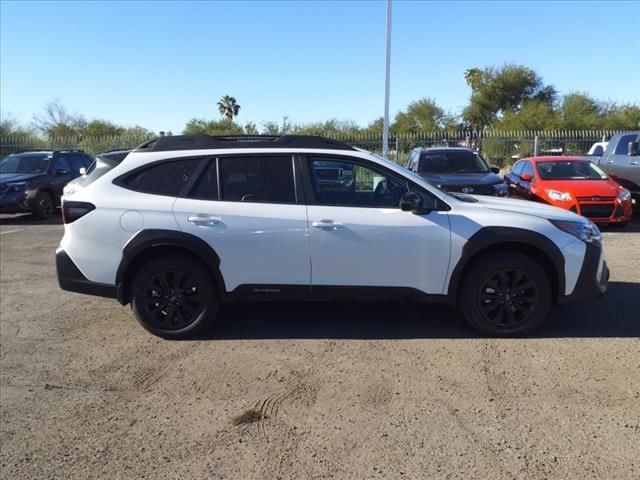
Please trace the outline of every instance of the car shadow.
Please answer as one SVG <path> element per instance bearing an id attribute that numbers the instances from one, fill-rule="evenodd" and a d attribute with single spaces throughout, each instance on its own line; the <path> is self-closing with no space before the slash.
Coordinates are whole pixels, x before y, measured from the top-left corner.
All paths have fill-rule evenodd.
<path id="1" fill-rule="evenodd" d="M 62 224 L 61 210 L 57 207 L 52 217 L 45 220 L 36 219 L 30 214 L 0 214 L 0 225 L 22 226 L 37 225 L 53 225 Z"/>
<path id="2" fill-rule="evenodd" d="M 355 302 L 243 302 L 227 305 L 222 308 L 212 329 L 198 338 L 202 340 L 243 339 L 416 339 L 422 338 L 465 339 L 481 338 L 454 309 L 441 305 L 429 305 L 412 302 Z M 640 337 L 640 283 L 611 282 L 608 293 L 599 300 L 575 305 L 556 306 L 548 318 L 529 338 Z"/>

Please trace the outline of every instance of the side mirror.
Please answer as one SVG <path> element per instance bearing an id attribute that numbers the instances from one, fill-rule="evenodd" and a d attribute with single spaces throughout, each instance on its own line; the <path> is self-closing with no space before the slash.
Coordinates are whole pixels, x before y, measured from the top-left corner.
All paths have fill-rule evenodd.
<path id="1" fill-rule="evenodd" d="M 528 182 L 532 181 L 533 177 L 530 173 L 524 173 L 520 174 L 520 179 L 524 181 Z"/>
<path id="2" fill-rule="evenodd" d="M 85 167 L 81 167 L 79 170 L 79 174 L 82 176 L 86 175 L 86 169 Z"/>
<path id="3" fill-rule="evenodd" d="M 496 166 L 491 166 L 490 169 L 491 172 L 495 174 L 499 174 L 500 170 L 500 168 Z"/>
<path id="4" fill-rule="evenodd" d="M 615 181 L 619 180 L 618 179 L 618 175 L 616 173 L 612 172 L 610 174 L 609 172 L 609 177 Z"/>
<path id="5" fill-rule="evenodd" d="M 628 155 L 631 156 L 635 156 L 639 155 L 639 142 L 629 142 L 628 147 Z"/>
<path id="6" fill-rule="evenodd" d="M 57 176 L 61 176 L 69 174 L 69 171 L 65 169 L 59 169 L 55 170 L 55 175 Z"/>
<path id="7" fill-rule="evenodd" d="M 431 207 L 425 207 L 423 204 L 423 198 L 418 194 L 414 192 L 406 192 L 402 197 L 400 203 L 400 207 L 402 211 L 408 211 L 417 214 L 428 214 L 435 208 Z"/>

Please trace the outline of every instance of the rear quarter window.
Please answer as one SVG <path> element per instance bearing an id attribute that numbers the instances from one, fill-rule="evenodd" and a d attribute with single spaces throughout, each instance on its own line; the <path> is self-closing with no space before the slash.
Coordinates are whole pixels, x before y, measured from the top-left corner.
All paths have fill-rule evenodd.
<path id="1" fill-rule="evenodd" d="M 126 188 L 143 193 L 172 196 L 178 196 L 190 180 L 197 166 L 203 160 L 199 159 L 186 159 L 184 160 L 176 160 L 164 161 L 144 167 L 117 180 L 116 183 Z"/>

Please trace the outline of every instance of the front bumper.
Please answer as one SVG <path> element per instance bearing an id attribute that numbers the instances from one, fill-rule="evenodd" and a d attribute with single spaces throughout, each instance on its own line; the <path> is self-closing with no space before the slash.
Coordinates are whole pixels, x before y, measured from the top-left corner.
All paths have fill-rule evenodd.
<path id="1" fill-rule="evenodd" d="M 577 303 L 600 298 L 608 290 L 609 276 L 609 270 L 606 262 L 603 257 L 603 252 L 602 245 L 598 243 L 587 244 L 582 268 L 573 292 L 569 295 L 561 296 L 558 299 L 558 303 Z"/>
<path id="2" fill-rule="evenodd" d="M 30 201 L 26 192 L 22 191 L 23 192 L 7 192 L 1 195 L 0 196 L 0 212 L 5 213 L 23 213 L 32 211 L 34 209 Z"/>
<path id="3" fill-rule="evenodd" d="M 64 290 L 79 293 L 110 298 L 118 298 L 118 288 L 114 285 L 104 284 L 90 281 L 81 272 L 68 255 L 63 248 L 59 247 L 56 251 L 56 265 L 58 281 L 60 288 Z"/>

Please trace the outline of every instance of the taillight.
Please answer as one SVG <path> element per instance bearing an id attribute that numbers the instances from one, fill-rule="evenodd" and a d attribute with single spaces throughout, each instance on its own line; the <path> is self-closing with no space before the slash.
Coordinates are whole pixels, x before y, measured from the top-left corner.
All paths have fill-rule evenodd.
<path id="1" fill-rule="evenodd" d="M 90 212 L 96 208 L 93 204 L 87 202 L 67 201 L 63 201 L 62 206 L 62 215 L 63 223 L 67 224 L 71 223 L 85 215 Z"/>

